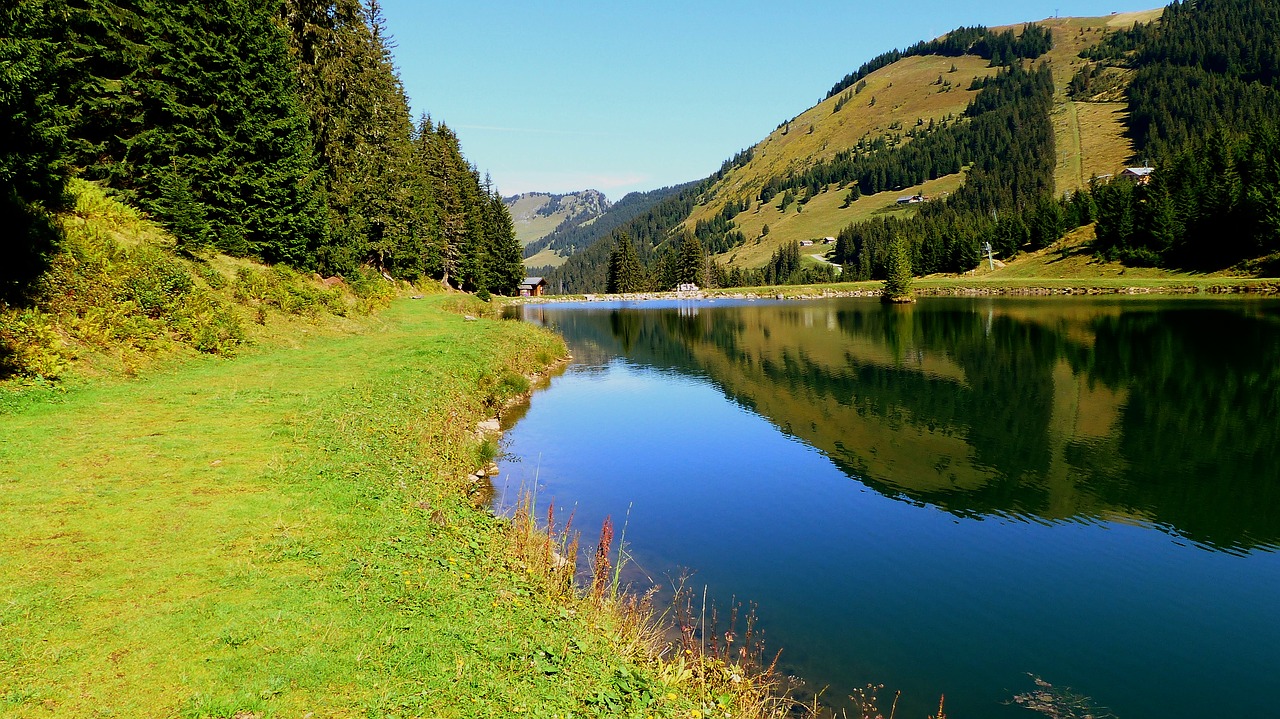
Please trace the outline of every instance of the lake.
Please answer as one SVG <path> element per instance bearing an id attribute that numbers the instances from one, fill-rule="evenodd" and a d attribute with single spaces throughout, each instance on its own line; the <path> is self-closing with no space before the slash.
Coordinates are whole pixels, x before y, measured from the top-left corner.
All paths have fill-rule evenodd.
<path id="1" fill-rule="evenodd" d="M 948 715 L 960 718 L 1035 716 L 1011 699 L 1034 688 L 1032 675 L 1087 696 L 1119 717 L 1275 716 L 1280 664 L 1280 301 L 1179 298 L 925 298 L 914 306 L 886 307 L 873 300 L 723 301 L 525 306 L 523 316 L 563 334 L 574 362 L 510 418 L 496 504 L 508 508 L 520 486 L 537 486 L 540 503 L 572 508 L 585 545 L 594 544 L 602 518 L 612 516 L 632 558 L 627 576 L 637 589 L 665 585 L 685 567 L 722 607 L 736 600 L 755 602 L 769 650 L 782 649 L 782 667 L 839 704 L 854 688 L 880 682 L 882 710 L 902 690 L 897 716 L 923 719 L 945 692 Z"/>

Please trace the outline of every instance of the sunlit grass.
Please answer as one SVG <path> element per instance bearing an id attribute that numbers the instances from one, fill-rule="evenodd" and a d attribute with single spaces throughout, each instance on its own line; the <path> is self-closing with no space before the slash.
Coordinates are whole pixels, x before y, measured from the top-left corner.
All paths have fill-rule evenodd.
<path id="1" fill-rule="evenodd" d="M 130 716 L 232 716 L 239 711 L 300 715 L 497 715 L 517 706 L 574 709 L 626 659 L 611 655 L 606 633 L 558 617 L 494 548 L 500 523 L 469 507 L 456 487 L 475 457 L 471 427 L 487 410 L 488 398 L 474 391 L 483 376 L 538 370 L 541 358 L 560 356 L 558 340 L 520 322 L 466 321 L 430 300 L 399 302 L 369 331 L 269 350 L 233 361 L 200 358 L 172 372 L 71 390 L 53 402 L 28 402 L 4 417 L 0 513 L 0 643 L 3 713 L 13 716 L 93 716 L 103 711 Z M 576 659 L 554 678 L 534 668 L 532 658 L 541 645 Z"/>

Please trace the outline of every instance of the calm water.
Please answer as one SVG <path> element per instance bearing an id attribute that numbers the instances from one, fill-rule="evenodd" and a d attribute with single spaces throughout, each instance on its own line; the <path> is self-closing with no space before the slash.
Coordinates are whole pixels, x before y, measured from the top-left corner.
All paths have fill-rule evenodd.
<path id="1" fill-rule="evenodd" d="M 1028 673 L 1077 690 L 1126 719 L 1149 717 L 1275 716 L 1280 667 L 1280 303 L 1269 301 L 932 299 L 904 308 L 857 300 L 528 307 L 525 315 L 564 334 L 576 361 L 539 394 L 510 431 L 498 502 L 510 502 L 518 485 L 538 482 L 540 500 L 576 507 L 575 526 L 596 529 L 606 514 L 625 522 L 635 581 L 666 583 L 684 566 L 724 604 L 733 596 L 756 601 L 769 646 L 783 649 L 784 667 L 838 698 L 871 681 L 904 691 L 898 716 L 923 718 L 946 693 L 948 714 L 959 718 L 1035 716 L 1006 702 L 1032 686 Z"/>

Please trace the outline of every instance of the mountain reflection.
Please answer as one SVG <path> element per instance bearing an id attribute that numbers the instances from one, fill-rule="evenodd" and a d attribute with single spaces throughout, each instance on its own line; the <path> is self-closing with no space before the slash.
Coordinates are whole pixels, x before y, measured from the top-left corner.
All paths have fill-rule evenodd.
<path id="1" fill-rule="evenodd" d="M 578 357 L 620 356 L 631 362 L 706 378 L 736 402 L 827 454 L 848 476 L 887 496 L 937 506 L 961 516 L 1003 515 L 1048 521 L 1105 519 L 1149 523 L 1207 547 L 1229 551 L 1275 548 L 1280 542 L 1280 320 L 1275 303 L 1184 300 L 937 300 L 903 308 L 853 300 L 808 303 L 721 303 L 644 309 L 527 307 L 527 318 L 556 327 Z"/>

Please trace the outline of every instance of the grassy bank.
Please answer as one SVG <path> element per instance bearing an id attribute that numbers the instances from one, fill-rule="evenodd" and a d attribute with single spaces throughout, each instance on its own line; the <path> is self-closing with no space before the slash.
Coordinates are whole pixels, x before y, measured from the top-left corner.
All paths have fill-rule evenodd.
<path id="1" fill-rule="evenodd" d="M 142 379 L 103 381 L 67 391 L 27 392 L 0 417 L 5 435 L 0 462 L 0 714 L 7 716 L 363 716 L 565 716 L 613 707 L 687 716 L 698 700 L 680 687 L 660 685 L 614 615 L 538 590 L 544 580 L 529 575 L 508 550 L 503 524 L 467 501 L 462 478 L 484 458 L 472 427 L 521 384 L 510 377 L 543 369 L 564 351 L 558 339 L 522 323 L 466 319 L 441 307 L 457 298 L 439 296 L 399 302 L 357 331 L 266 349 L 232 361 L 206 357 Z"/>
<path id="2" fill-rule="evenodd" d="M 339 285 L 227 257 L 183 258 L 172 253 L 172 240 L 143 218 L 85 185 L 76 214 L 63 218 L 68 237 L 32 308 L 3 308 L 0 339 L 9 376 L 0 391 L 0 717 L 333 717 L 636 716 L 755 715 L 751 691 L 723 692 L 734 674 L 720 664 L 669 656 L 626 599 L 584 597 L 534 522 L 494 518 L 473 472 L 497 452 L 495 439 L 475 431 L 566 352 L 559 338 L 534 326 L 492 318 L 492 307 L 462 295 L 407 292 L 399 300 L 355 277 Z"/>

